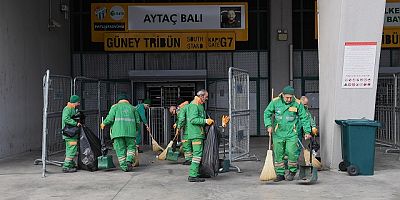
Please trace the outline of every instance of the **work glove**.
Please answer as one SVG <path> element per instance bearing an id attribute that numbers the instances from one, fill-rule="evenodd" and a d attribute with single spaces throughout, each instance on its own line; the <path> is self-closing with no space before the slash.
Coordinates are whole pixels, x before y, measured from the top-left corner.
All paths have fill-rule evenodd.
<path id="1" fill-rule="evenodd" d="M 151 132 L 151 130 L 149 126 L 148 125 L 147 123 L 146 125 L 145 125 L 148 132 Z"/>
<path id="2" fill-rule="evenodd" d="M 103 130 L 105 128 L 105 124 L 101 123 L 100 126 L 101 129 Z"/>
<path id="3" fill-rule="evenodd" d="M 207 118 L 209 119 L 205 119 L 207 120 L 205 121 L 207 125 L 211 126 L 214 122 L 215 121 L 210 118 Z"/>
<path id="4" fill-rule="evenodd" d="M 173 128 L 176 129 L 177 125 L 178 124 L 174 123 Z"/>
<path id="5" fill-rule="evenodd" d="M 224 127 L 225 128 L 229 122 L 230 121 L 230 117 L 228 116 L 224 116 L 223 114 L 222 119 L 222 127 Z"/>
<path id="6" fill-rule="evenodd" d="M 312 129 L 312 133 L 315 137 L 318 133 L 318 129 L 315 127 L 313 127 Z"/>

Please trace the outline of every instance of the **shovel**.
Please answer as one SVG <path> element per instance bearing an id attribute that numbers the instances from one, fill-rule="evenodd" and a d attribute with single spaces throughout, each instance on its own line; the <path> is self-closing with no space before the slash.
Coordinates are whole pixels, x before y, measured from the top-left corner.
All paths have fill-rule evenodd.
<path id="1" fill-rule="evenodd" d="M 115 164 L 114 166 L 112 155 L 107 155 L 108 151 L 108 150 L 105 144 L 104 140 L 103 129 L 101 129 L 100 135 L 101 143 L 102 147 L 101 148 L 102 156 L 100 156 L 96 159 L 98 159 L 98 169 L 108 169 L 115 168 Z M 102 124 L 103 122 L 103 116 L 102 118 Z"/>
<path id="2" fill-rule="evenodd" d="M 299 163 L 299 176 L 300 184 L 313 184 L 317 182 L 318 178 L 318 172 L 317 167 L 313 166 L 312 159 L 312 153 L 307 153 L 307 151 L 311 152 L 312 140 L 310 139 L 305 141 L 309 144 L 305 146 L 311 147 L 310 148 L 310 150 L 306 149 L 300 139 L 298 139 L 299 142 L 302 147 L 302 153 L 300 154 Z M 307 157 L 305 156 L 309 156 L 309 158 Z"/>

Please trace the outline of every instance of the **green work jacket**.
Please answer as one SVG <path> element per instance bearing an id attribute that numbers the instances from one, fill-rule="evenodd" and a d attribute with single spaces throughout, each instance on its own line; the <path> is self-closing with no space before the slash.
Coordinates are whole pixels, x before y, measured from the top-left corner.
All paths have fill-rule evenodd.
<path id="1" fill-rule="evenodd" d="M 188 103 L 186 106 L 185 104 L 182 108 L 181 107 L 177 113 L 177 119 L 176 126 L 177 124 L 177 129 L 181 129 L 182 128 L 186 129 L 186 110 Z"/>
<path id="2" fill-rule="evenodd" d="M 77 113 L 77 110 L 73 104 L 69 103 L 68 103 L 66 107 L 65 106 L 62 112 L 62 129 L 64 128 L 66 124 L 70 125 L 71 126 L 77 126 L 77 121 L 71 118 Z M 62 135 L 63 139 L 68 138 L 70 138 L 69 137 Z M 80 137 L 77 135 L 72 138 L 76 138 Z"/>
<path id="3" fill-rule="evenodd" d="M 206 121 L 206 113 L 202 104 L 198 104 L 193 101 L 191 103 L 185 106 L 186 116 L 186 127 L 185 133 L 189 134 L 188 135 L 188 139 L 204 139 L 205 137 L 205 130 L 204 132 Z"/>
<path id="4" fill-rule="evenodd" d="M 111 129 L 110 133 L 111 139 L 113 139 L 119 137 L 136 137 L 136 132 L 139 126 L 140 121 L 139 114 L 135 107 L 133 106 L 127 101 L 122 100 L 112 106 L 106 118 L 103 123 L 106 125 L 111 125 Z"/>
<path id="5" fill-rule="evenodd" d="M 149 123 L 148 122 L 146 117 L 145 108 L 143 103 L 140 104 L 139 103 L 136 107 L 137 112 L 138 111 L 140 117 L 140 121 L 144 123 L 145 124 Z"/>
<path id="6" fill-rule="evenodd" d="M 267 107 L 264 112 L 264 121 L 265 127 L 273 127 L 274 132 L 275 136 L 283 139 L 293 137 L 298 135 L 296 125 L 299 119 L 304 130 L 305 134 L 310 134 L 311 130 L 310 126 L 310 122 L 308 119 L 304 106 L 299 102 L 301 101 L 294 98 L 289 104 L 286 104 L 283 99 L 283 95 L 281 94 L 272 100 Z M 274 123 L 272 121 L 272 117 L 274 113 L 275 115 Z"/>

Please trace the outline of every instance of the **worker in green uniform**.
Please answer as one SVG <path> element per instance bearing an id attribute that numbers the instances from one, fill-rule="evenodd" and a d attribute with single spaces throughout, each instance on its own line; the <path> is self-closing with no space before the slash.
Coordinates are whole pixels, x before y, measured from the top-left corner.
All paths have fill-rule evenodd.
<path id="1" fill-rule="evenodd" d="M 110 137 L 113 141 L 113 145 L 117 155 L 121 170 L 127 172 L 131 171 L 133 167 L 132 165 L 135 161 L 136 145 L 136 141 L 135 139 L 140 122 L 139 114 L 134 106 L 129 103 L 128 98 L 126 94 L 120 94 L 117 99 L 118 103 L 113 105 L 110 110 L 105 120 L 101 125 L 101 130 L 107 125 L 111 125 Z"/>
<path id="2" fill-rule="evenodd" d="M 145 99 L 144 101 L 136 106 L 136 110 L 139 112 L 140 120 L 145 126 L 148 132 L 150 132 L 150 128 L 148 124 L 148 120 L 147 119 L 145 110 L 150 108 L 151 102 L 151 100 L 149 99 Z M 140 145 L 142 141 L 141 126 L 139 126 L 139 127 L 137 130 L 136 143 L 138 150 L 139 153 L 142 153 L 143 151 L 140 147 Z"/>
<path id="3" fill-rule="evenodd" d="M 193 154 L 189 172 L 188 182 L 204 182 L 205 179 L 199 177 L 199 168 L 201 160 L 203 153 L 203 141 L 205 137 L 205 125 L 211 125 L 215 122 L 210 118 L 206 118 L 206 113 L 203 105 L 208 99 L 208 93 L 205 89 L 198 91 L 193 101 L 185 107 L 186 117 L 186 133 L 188 133 L 188 141 L 191 146 Z"/>
<path id="4" fill-rule="evenodd" d="M 189 165 L 191 164 L 192 156 L 192 149 L 190 143 L 189 145 L 188 137 L 188 133 L 186 130 L 186 108 L 189 103 L 188 101 L 184 101 L 183 99 L 178 99 L 177 104 L 178 102 L 178 108 L 177 106 L 176 112 L 178 117 L 177 121 L 174 125 L 174 128 L 178 129 L 180 131 L 181 135 L 182 148 L 184 153 L 185 161 L 181 164 L 185 165 Z"/>
<path id="5" fill-rule="evenodd" d="M 77 147 L 79 135 L 78 133 L 75 137 L 70 137 L 63 135 L 63 138 L 65 142 L 66 148 L 65 158 L 62 170 L 65 173 L 75 172 L 77 171 L 76 166 L 77 168 L 76 164 L 74 160 L 77 154 L 78 146 Z M 77 109 L 80 105 L 80 97 L 76 95 L 72 95 L 69 101 L 66 106 L 63 110 L 62 115 L 62 128 L 64 128 L 67 124 L 71 126 L 76 126 L 80 127 L 82 125 L 81 124 L 73 119 L 71 118 L 77 113 Z"/>
<path id="6" fill-rule="evenodd" d="M 300 120 L 305 134 L 305 139 L 309 139 L 311 137 L 310 132 L 311 132 L 310 123 L 307 117 L 304 107 L 299 100 L 294 98 L 294 88 L 290 86 L 286 86 L 281 94 L 270 102 L 264 112 L 264 123 L 269 135 L 272 136 L 273 141 L 274 161 L 275 170 L 277 174 L 276 183 L 285 179 L 284 174 L 285 173 L 284 162 L 284 156 L 288 155 L 288 163 L 289 173 L 285 180 L 291 181 L 292 181 L 297 171 L 297 164 L 298 156 L 297 151 L 299 147 L 297 129 L 296 125 L 298 120 Z M 272 118 L 275 113 L 275 119 L 272 125 Z"/>
<path id="7" fill-rule="evenodd" d="M 316 136 L 318 132 L 318 129 L 316 128 L 316 124 L 314 119 L 310 111 L 309 110 L 308 103 L 308 99 L 306 96 L 302 96 L 300 99 L 300 101 L 303 105 L 305 109 L 307 118 L 310 123 L 311 129 L 311 133 L 312 131 L 313 136 Z M 302 140 L 304 133 L 302 132 L 304 132 L 301 125 L 300 126 L 301 121 L 299 119 L 296 125 L 297 129 L 298 137 L 300 141 Z M 297 152 L 298 156 L 300 154 L 302 149 L 301 144 Z"/>

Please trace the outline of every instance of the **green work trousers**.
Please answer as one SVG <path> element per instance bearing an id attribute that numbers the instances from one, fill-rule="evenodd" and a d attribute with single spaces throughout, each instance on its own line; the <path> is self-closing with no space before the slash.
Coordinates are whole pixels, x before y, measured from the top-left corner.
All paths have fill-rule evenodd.
<path id="1" fill-rule="evenodd" d="M 113 139 L 113 145 L 117 155 L 121 170 L 126 171 L 128 170 L 127 162 L 134 163 L 135 159 L 136 147 L 135 138 L 133 137 L 118 137 Z"/>
<path id="2" fill-rule="evenodd" d="M 199 169 L 203 152 L 203 139 L 189 139 L 188 141 L 190 145 L 191 143 L 193 155 L 192 160 L 189 171 L 189 176 L 192 177 L 198 177 L 199 175 Z"/>
<path id="3" fill-rule="evenodd" d="M 298 153 L 299 146 L 298 139 L 298 134 L 284 138 L 279 137 L 274 134 L 273 137 L 274 162 L 275 170 L 278 176 L 279 175 L 284 175 L 285 170 L 284 157 L 286 154 L 288 157 L 288 168 L 290 172 L 296 173 L 297 171 L 297 162 L 299 154 Z"/>
<path id="4" fill-rule="evenodd" d="M 140 125 L 137 131 L 136 140 L 136 144 L 139 145 L 141 144 L 142 140 L 141 125 Z"/>
<path id="5" fill-rule="evenodd" d="M 74 168 L 76 167 L 76 163 L 74 161 L 75 156 L 76 158 L 78 147 L 78 139 L 76 138 L 64 138 L 66 146 L 65 160 L 63 166 L 63 168 L 70 169 L 70 168 Z"/>
<path id="6" fill-rule="evenodd" d="M 188 139 L 188 134 L 182 133 L 182 138 L 181 143 L 182 141 L 182 147 L 184 154 L 185 160 L 192 160 L 193 155 L 192 154 L 192 146 Z"/>

